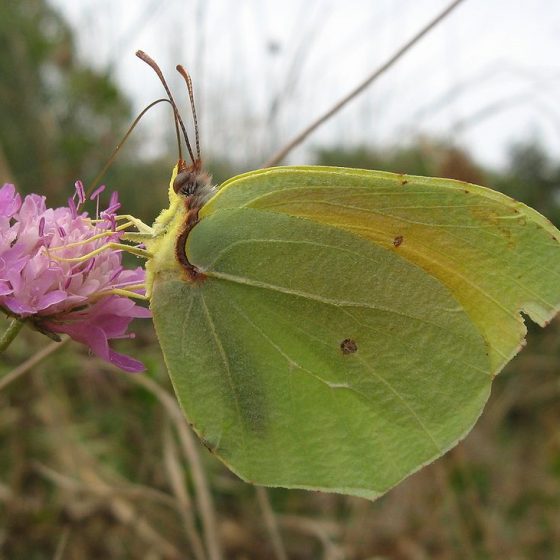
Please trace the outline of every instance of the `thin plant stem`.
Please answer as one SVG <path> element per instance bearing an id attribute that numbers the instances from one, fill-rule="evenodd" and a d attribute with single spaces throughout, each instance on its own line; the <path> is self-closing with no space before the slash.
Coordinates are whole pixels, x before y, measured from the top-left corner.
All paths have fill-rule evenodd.
<path id="1" fill-rule="evenodd" d="M 69 538 L 71 529 L 68 525 L 63 531 L 59 539 L 53 560 L 62 560 Z"/>
<path id="2" fill-rule="evenodd" d="M 78 481 L 56 471 L 39 463 L 35 463 L 34 468 L 44 477 L 63 490 L 83 493 L 88 492 L 104 502 L 111 514 L 117 522 L 134 531 L 138 537 L 160 553 L 155 557 L 170 560 L 178 560 L 184 557 L 174 544 L 165 538 L 160 533 L 136 507 L 126 499 L 123 493 L 117 488 L 112 487 L 98 477 L 95 471 L 86 468 L 87 476 L 91 478 L 88 482 Z"/>
<path id="3" fill-rule="evenodd" d="M 141 386 L 153 394 L 164 407 L 175 425 L 183 451 L 191 467 L 191 472 L 196 494 L 197 503 L 204 533 L 204 540 L 210 560 L 223 560 L 223 553 L 221 547 L 215 509 L 209 486 L 193 435 L 189 429 L 182 412 L 176 400 L 163 388 L 151 379 L 145 376 L 127 376 L 128 381 Z"/>
<path id="4" fill-rule="evenodd" d="M 53 342 L 40 351 L 36 353 L 27 360 L 0 379 L 0 391 L 10 384 L 18 379 L 31 370 L 36 365 L 60 348 L 71 339 L 69 336 L 65 335 L 61 337 L 61 342 Z"/>
<path id="5" fill-rule="evenodd" d="M 11 343 L 15 338 L 20 331 L 24 324 L 23 320 L 17 318 L 13 318 L 10 322 L 8 327 L 0 339 L 0 353 L 6 350 Z"/>
<path id="6" fill-rule="evenodd" d="M 390 58 L 380 67 L 371 74 L 361 83 L 341 99 L 325 113 L 313 122 L 290 141 L 267 161 L 263 167 L 269 167 L 277 165 L 285 158 L 288 153 L 301 143 L 313 132 L 328 120 L 344 106 L 361 93 L 393 65 L 418 42 L 452 12 L 463 0 L 454 0 L 438 15 L 434 18 L 407 42 Z"/>
<path id="7" fill-rule="evenodd" d="M 266 488 L 259 486 L 255 486 L 257 497 L 263 516 L 273 547 L 277 560 L 288 560 L 288 556 L 280 533 L 276 517 L 272 508 Z"/>
<path id="8" fill-rule="evenodd" d="M 171 488 L 176 498 L 179 510 L 184 522 L 186 534 L 190 542 L 193 553 L 196 560 L 206 560 L 206 556 L 201 540 L 197 531 L 193 512 L 193 508 L 186 483 L 183 471 L 183 466 L 179 457 L 170 422 L 167 421 L 163 439 L 163 460 L 168 476 Z"/>

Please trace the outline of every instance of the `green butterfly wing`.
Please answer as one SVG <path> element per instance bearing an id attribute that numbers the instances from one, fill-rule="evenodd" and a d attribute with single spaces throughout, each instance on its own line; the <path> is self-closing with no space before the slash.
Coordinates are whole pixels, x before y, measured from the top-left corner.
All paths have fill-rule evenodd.
<path id="1" fill-rule="evenodd" d="M 206 445 L 243 479 L 263 485 L 326 490 L 374 498 L 454 445 L 472 428 L 489 395 L 492 378 L 521 347 L 525 332 L 520 310 L 542 325 L 554 315 L 560 302 L 560 257 L 557 230 L 538 213 L 496 192 L 464 183 L 359 170 L 311 167 L 260 170 L 230 179 L 200 211 L 200 221 L 187 238 L 187 258 L 207 275 L 204 281 L 190 284 L 177 274 L 156 274 L 151 303 L 156 329 L 179 400 L 190 422 Z"/>

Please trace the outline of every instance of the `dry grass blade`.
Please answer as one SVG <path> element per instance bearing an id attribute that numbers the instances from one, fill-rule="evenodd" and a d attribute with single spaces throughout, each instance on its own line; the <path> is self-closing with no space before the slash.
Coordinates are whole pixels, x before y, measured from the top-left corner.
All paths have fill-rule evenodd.
<path id="1" fill-rule="evenodd" d="M 324 560 L 342 560 L 345 556 L 342 550 L 332 542 L 332 537 L 341 535 L 341 526 L 337 523 L 332 523 L 317 521 L 304 517 L 293 515 L 281 515 L 278 520 L 284 529 L 293 531 L 310 536 L 318 540 L 323 547 Z"/>
<path id="2" fill-rule="evenodd" d="M 62 560 L 70 534 L 70 527 L 66 527 L 61 534 L 53 560 Z"/>
<path id="3" fill-rule="evenodd" d="M 265 523 L 271 539 L 275 554 L 278 560 L 288 560 L 287 553 L 281 536 L 276 518 L 270 502 L 267 489 L 256 485 L 257 498 L 262 511 Z"/>
<path id="4" fill-rule="evenodd" d="M 181 462 L 178 456 L 176 445 L 170 425 L 166 425 L 163 441 L 164 449 L 164 465 L 167 471 L 170 483 L 177 500 L 185 525 L 185 530 L 193 551 L 194 555 L 197 560 L 205 560 L 206 556 L 203 546 L 196 528 L 193 512 L 192 504 L 185 481 Z"/>
<path id="5" fill-rule="evenodd" d="M 149 487 L 128 484 L 124 487 L 111 486 L 105 483 L 99 484 L 100 483 L 92 484 L 81 481 L 60 473 L 49 467 L 38 462 L 34 462 L 33 465 L 35 471 L 46 479 L 61 488 L 73 492 L 86 492 L 94 494 L 102 498 L 117 497 L 119 496 L 128 498 L 141 500 L 142 502 L 151 501 L 178 511 L 176 500 L 167 494 Z"/>
<path id="6" fill-rule="evenodd" d="M 188 428 L 182 412 L 174 398 L 165 390 L 152 380 L 144 376 L 129 376 L 127 379 L 151 392 L 163 405 L 175 425 L 183 451 L 191 467 L 193 480 L 196 491 L 197 503 L 204 529 L 204 539 L 210 560 L 222 560 L 223 556 L 221 548 L 214 505 L 211 493 L 192 433 Z"/>
<path id="7" fill-rule="evenodd" d="M 304 141 L 308 136 L 340 110 L 344 106 L 363 91 L 392 66 L 419 41 L 452 12 L 463 0 L 454 0 L 437 16 L 433 19 L 406 43 L 387 61 L 380 67 L 371 74 L 360 84 L 340 100 L 328 111 L 313 122 L 289 142 L 266 162 L 262 167 L 270 167 L 279 164 L 288 154 L 293 149 Z"/>
<path id="8" fill-rule="evenodd" d="M 36 353 L 27 360 L 0 379 L 0 391 L 32 369 L 35 366 L 43 360 L 59 349 L 70 340 L 70 337 L 66 335 L 62 337 L 60 342 L 52 342 L 42 350 Z"/>
<path id="9" fill-rule="evenodd" d="M 140 514 L 136 508 L 117 493 L 116 489 L 109 486 L 100 479 L 93 480 L 87 483 L 71 478 L 39 463 L 34 463 L 35 470 L 58 487 L 70 492 L 86 491 L 103 500 L 111 513 L 117 521 L 135 531 L 137 537 L 159 551 L 164 558 L 171 560 L 179 560 L 182 556 L 177 548 L 152 527 L 145 517 Z M 87 516 L 90 512 L 88 506 L 85 502 L 78 502 L 72 498 L 72 503 L 74 514 L 80 517 Z M 90 510 L 96 511 L 95 507 Z M 80 507 L 76 507 L 78 503 Z"/>
<path id="10" fill-rule="evenodd" d="M 0 502 L 5 502 L 13 499 L 13 492 L 11 488 L 7 485 L 0 483 Z"/>
<path id="11" fill-rule="evenodd" d="M 148 517 L 131 501 L 130 497 L 140 498 L 141 506 L 149 499 L 166 505 L 178 511 L 176 499 L 155 489 L 136 485 L 128 485 L 123 488 L 107 482 L 101 475 L 100 465 L 87 449 L 72 436 L 70 403 L 65 396 L 46 384 L 41 375 L 32 377 L 41 393 L 43 400 L 39 415 L 42 421 L 54 437 L 52 442 L 55 453 L 51 458 L 57 463 L 62 471 L 76 473 L 78 478 L 72 478 L 36 461 L 32 463 L 34 471 L 41 475 L 57 487 L 66 491 L 67 495 L 62 494 L 64 510 L 71 519 L 81 520 L 96 517 L 101 512 L 106 513 L 119 524 L 134 534 L 135 540 L 151 550 L 161 558 L 167 560 L 179 560 L 182 556 L 180 550 L 153 525 Z M 84 500 L 76 498 L 77 493 L 90 495 L 90 499 Z"/>

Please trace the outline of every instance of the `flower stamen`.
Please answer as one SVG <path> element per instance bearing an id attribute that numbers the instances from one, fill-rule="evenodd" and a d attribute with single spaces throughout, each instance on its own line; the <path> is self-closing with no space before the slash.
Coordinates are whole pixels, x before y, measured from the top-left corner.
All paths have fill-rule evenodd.
<path id="1" fill-rule="evenodd" d="M 96 216 L 99 216 L 100 196 L 106 188 L 105 185 L 101 185 L 96 189 L 94 191 L 91 195 L 90 198 L 91 201 L 96 201 Z"/>
<path id="2" fill-rule="evenodd" d="M 86 201 L 85 190 L 82 181 L 78 180 L 75 183 L 75 196 L 77 196 L 78 200 L 78 208 Z"/>

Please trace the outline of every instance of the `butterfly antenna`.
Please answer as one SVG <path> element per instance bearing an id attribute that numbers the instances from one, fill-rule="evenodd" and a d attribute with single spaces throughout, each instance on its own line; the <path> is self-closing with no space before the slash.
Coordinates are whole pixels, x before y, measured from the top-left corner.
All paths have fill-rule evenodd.
<path id="1" fill-rule="evenodd" d="M 190 75 L 182 65 L 177 65 L 176 68 L 178 72 L 182 75 L 185 80 L 187 87 L 190 101 L 194 124 L 195 132 L 196 151 L 198 160 L 201 160 L 200 149 L 199 132 L 195 101 L 194 98 L 194 92 L 192 82 Z"/>
<path id="2" fill-rule="evenodd" d="M 142 110 L 134 120 L 121 140 L 117 145 L 101 170 L 91 182 L 86 190 L 86 195 L 89 195 L 97 185 L 110 166 L 114 161 L 118 153 L 144 115 L 153 107 L 158 104 L 163 102 L 171 104 L 170 99 L 162 98 L 151 103 Z M 178 142 L 180 140 L 179 135 L 179 130 L 177 125 L 177 121 L 175 118 Z M 179 142 L 179 156 L 181 159 L 181 147 Z"/>
<path id="3" fill-rule="evenodd" d="M 155 61 L 144 52 L 138 49 L 136 56 L 149 65 L 154 70 L 161 82 L 165 90 L 174 109 L 176 119 L 179 123 L 186 143 L 189 154 L 194 164 L 195 160 L 193 151 L 189 141 L 185 126 L 180 116 L 177 106 L 161 70 Z"/>

